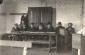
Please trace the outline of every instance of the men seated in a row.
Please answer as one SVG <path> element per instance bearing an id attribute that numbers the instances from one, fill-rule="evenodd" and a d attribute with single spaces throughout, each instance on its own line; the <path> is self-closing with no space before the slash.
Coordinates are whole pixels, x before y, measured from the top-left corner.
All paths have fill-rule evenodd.
<path id="1" fill-rule="evenodd" d="M 36 31 L 49 32 L 54 32 L 54 28 L 53 28 L 51 23 L 49 22 L 48 22 L 46 27 L 44 27 L 43 23 L 40 23 L 38 27 L 36 27 L 35 28 L 34 23 L 31 23 L 29 27 L 30 28 L 26 28 L 26 25 L 22 24 L 24 25 L 20 24 L 21 25 L 15 24 L 15 27 L 12 28 L 12 32 L 15 31 Z"/>

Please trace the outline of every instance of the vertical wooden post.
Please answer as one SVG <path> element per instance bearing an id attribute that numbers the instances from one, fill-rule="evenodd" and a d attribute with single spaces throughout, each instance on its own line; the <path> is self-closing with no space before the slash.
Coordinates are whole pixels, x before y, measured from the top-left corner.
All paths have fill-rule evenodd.
<path id="1" fill-rule="evenodd" d="M 57 51 L 57 43 L 58 45 L 57 38 L 57 34 L 56 37 L 56 53 Z"/>
<path id="2" fill-rule="evenodd" d="M 49 53 L 51 50 L 51 35 L 49 35 Z"/>
<path id="3" fill-rule="evenodd" d="M 78 55 L 80 55 L 80 49 L 78 49 Z"/>
<path id="4" fill-rule="evenodd" d="M 27 47 L 24 47 L 23 51 L 23 55 L 26 55 L 27 53 Z"/>

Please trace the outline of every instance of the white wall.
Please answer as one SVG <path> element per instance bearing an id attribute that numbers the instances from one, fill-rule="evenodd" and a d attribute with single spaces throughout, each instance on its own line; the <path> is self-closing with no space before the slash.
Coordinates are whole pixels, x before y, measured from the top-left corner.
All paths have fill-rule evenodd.
<path id="1" fill-rule="evenodd" d="M 3 4 L 0 6 L 2 7 L 1 10 L 3 11 L 0 11 L 2 13 L 26 13 L 28 9 L 28 7 L 47 7 L 45 6 L 50 7 L 56 8 L 55 9 L 53 15 L 53 26 L 56 27 L 57 22 L 61 21 L 63 24 L 63 26 L 67 27 L 67 23 L 70 22 L 72 22 L 73 23 L 75 28 L 76 28 L 76 32 L 77 31 L 81 30 L 81 22 L 82 24 L 81 19 L 81 15 L 80 17 L 81 13 L 81 3 L 82 5 L 81 0 L 46 0 L 41 3 L 41 1 L 39 0 L 4 0 Z M 15 22 L 16 23 L 20 23 L 20 21 L 21 15 L 6 15 L 5 20 L 6 18 L 6 24 L 7 26 L 6 31 L 9 32 L 10 32 Z M 84 21 L 84 22 L 85 23 L 85 17 L 85 15 L 83 21 Z M 46 3 L 47 1 L 47 5 Z M 85 14 L 85 12 L 83 13 Z"/>
<path id="2" fill-rule="evenodd" d="M 6 23 L 5 16 L 0 16 L 0 34 L 3 33 L 7 32 L 6 31 Z"/>
<path id="3" fill-rule="evenodd" d="M 0 34 L 3 33 L 7 32 L 6 31 L 6 18 L 5 20 L 6 16 L 2 15 L 0 15 Z M 2 7 L 0 4 L 0 11 L 1 13 L 3 9 L 1 9 Z"/>
<path id="4" fill-rule="evenodd" d="M 45 6 L 50 7 L 51 7 L 55 8 L 53 12 L 53 20 L 54 21 L 53 23 L 54 25 L 52 26 L 56 27 L 56 25 L 54 24 L 56 24 L 56 20 L 55 20 L 56 18 L 55 12 L 56 14 L 55 10 L 56 12 L 56 4 L 55 6 L 56 3 L 55 2 L 50 0 L 48 2 L 47 0 L 47 5 L 46 5 L 46 1 L 42 2 L 42 5 L 40 0 L 35 0 L 37 1 L 33 0 L 4 0 L 3 4 L 2 5 L 3 11 L 0 13 L 7 13 L 6 18 L 6 20 L 7 24 L 6 22 L 7 26 L 7 32 L 10 32 L 14 24 L 17 23 L 19 24 L 20 23 L 21 15 L 16 15 L 12 16 L 14 15 L 9 15 L 9 13 L 27 13 L 28 9 L 28 7 L 47 7 Z"/>
<path id="5" fill-rule="evenodd" d="M 56 14 L 57 12 L 56 17 L 56 23 L 60 21 L 63 23 L 63 26 L 67 27 L 67 23 L 70 22 L 72 22 L 73 23 L 75 28 L 76 28 L 76 32 L 77 31 L 81 29 L 81 15 L 80 17 L 81 13 L 81 0 L 58 0 L 56 4 L 56 11 L 57 9 Z"/>

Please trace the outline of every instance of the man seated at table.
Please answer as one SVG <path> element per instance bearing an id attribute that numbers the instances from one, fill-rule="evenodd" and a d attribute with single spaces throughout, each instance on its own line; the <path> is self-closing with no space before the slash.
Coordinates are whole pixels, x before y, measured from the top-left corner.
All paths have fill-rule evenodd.
<path id="1" fill-rule="evenodd" d="M 14 27 L 13 27 L 11 32 L 21 31 L 20 30 L 19 24 L 16 23 Z M 15 34 L 17 35 L 12 34 L 11 36 L 10 34 L 10 38 L 14 40 L 19 40 L 19 38 L 20 40 L 19 35 Z"/>
<path id="2" fill-rule="evenodd" d="M 43 32 L 45 31 L 44 27 L 42 23 L 40 23 L 38 27 L 38 31 Z"/>
<path id="3" fill-rule="evenodd" d="M 33 32 L 37 30 L 37 29 L 34 25 L 34 23 L 31 23 L 29 29 L 28 27 L 28 31 L 32 31 Z"/>
<path id="4" fill-rule="evenodd" d="M 38 27 L 38 32 L 44 32 L 45 30 L 43 24 L 44 23 L 40 23 Z M 37 39 L 39 40 L 43 40 L 43 37 L 45 36 L 39 35 Z"/>
<path id="5" fill-rule="evenodd" d="M 46 32 L 54 32 L 54 28 L 52 26 L 51 22 L 48 22 L 45 29 Z M 44 37 L 45 40 L 49 40 L 49 37 L 47 36 Z"/>
<path id="6" fill-rule="evenodd" d="M 49 22 L 47 23 L 46 32 L 54 32 L 54 29 L 51 23 L 52 22 Z"/>
<path id="7" fill-rule="evenodd" d="M 28 31 L 34 32 L 38 29 L 34 26 L 34 23 L 31 23 L 29 29 L 28 27 Z M 30 35 L 28 39 L 36 40 L 34 39 L 36 38 L 33 34 L 31 37 Z"/>
<path id="8" fill-rule="evenodd" d="M 15 27 L 15 31 L 20 31 L 20 28 L 18 24 L 16 22 Z"/>
<path id="9" fill-rule="evenodd" d="M 65 27 L 63 27 L 61 22 L 58 22 L 58 27 L 56 29 L 57 38 L 58 42 L 58 51 L 60 51 L 64 48 L 65 44 Z"/>

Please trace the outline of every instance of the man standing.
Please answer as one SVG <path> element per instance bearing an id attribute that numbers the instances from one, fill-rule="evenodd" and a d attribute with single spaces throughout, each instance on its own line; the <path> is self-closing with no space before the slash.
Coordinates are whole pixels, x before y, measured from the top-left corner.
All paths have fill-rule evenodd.
<path id="1" fill-rule="evenodd" d="M 67 40 L 67 44 L 66 42 L 67 48 L 72 49 L 72 33 L 75 33 L 75 30 L 72 26 L 74 25 L 72 23 L 68 23 L 68 27 L 66 28 Z"/>
<path id="2" fill-rule="evenodd" d="M 58 51 L 60 51 L 64 48 L 65 44 L 65 27 L 63 27 L 61 22 L 58 22 L 58 27 L 56 29 L 57 38 L 58 42 Z"/>

